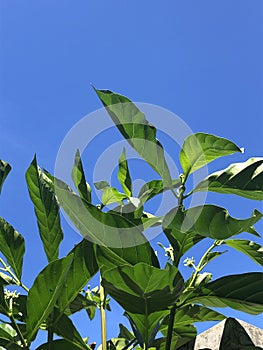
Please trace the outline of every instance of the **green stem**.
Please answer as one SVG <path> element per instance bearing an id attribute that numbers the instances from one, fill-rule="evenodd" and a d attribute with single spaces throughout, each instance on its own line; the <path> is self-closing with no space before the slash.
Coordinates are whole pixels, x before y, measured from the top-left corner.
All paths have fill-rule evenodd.
<path id="1" fill-rule="evenodd" d="M 4 267 L 4 271 L 8 272 L 13 279 L 16 284 L 17 285 L 21 287 L 26 291 L 28 292 L 29 290 L 30 289 L 26 287 L 12 271 L 10 267 L 10 266 L 7 265 L 2 258 L 0 258 L 0 262 Z"/>
<path id="2" fill-rule="evenodd" d="M 175 307 L 174 305 L 170 312 L 169 318 L 169 322 L 167 335 L 166 340 L 165 350 L 170 350 L 172 341 L 172 335 L 174 322 L 176 309 L 176 305 Z"/>
<path id="3" fill-rule="evenodd" d="M 13 316 L 13 310 L 12 312 L 13 306 L 13 302 L 11 297 L 10 299 L 8 308 L 8 312 L 7 314 L 10 320 L 13 327 L 16 331 L 19 338 L 20 338 L 21 342 L 26 349 L 28 349 L 27 343 L 23 336 L 23 335 Z"/>
<path id="4" fill-rule="evenodd" d="M 102 346 L 102 350 L 107 350 L 107 344 L 106 327 L 106 321 L 105 302 L 105 292 L 104 288 L 100 282 L 100 307 L 101 325 L 101 334 Z"/>
<path id="5" fill-rule="evenodd" d="M 188 291 L 193 286 L 196 279 L 198 275 L 203 269 L 206 265 L 205 261 L 207 258 L 207 257 L 209 254 L 214 248 L 222 243 L 222 241 L 216 240 L 207 250 L 204 254 L 200 260 L 198 265 L 196 266 L 195 271 L 190 282 L 185 291 Z"/>

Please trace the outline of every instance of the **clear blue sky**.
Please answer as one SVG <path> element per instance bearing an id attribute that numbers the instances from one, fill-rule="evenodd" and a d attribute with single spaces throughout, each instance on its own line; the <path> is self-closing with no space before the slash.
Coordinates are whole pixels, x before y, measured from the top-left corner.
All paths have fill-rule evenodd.
<path id="1" fill-rule="evenodd" d="M 263 140 L 263 5 L 262 0 L 202 0 L 132 1 L 116 0 L 112 1 L 24 0 L 1 0 L 0 5 L 0 103 L 1 123 L 0 158 L 9 162 L 14 167 L 3 189 L 0 202 L 0 214 L 25 236 L 27 251 L 24 262 L 25 266 L 24 282 L 30 286 L 34 277 L 46 263 L 41 247 L 33 212 L 27 191 L 24 174 L 36 151 L 41 166 L 53 171 L 58 148 L 67 132 L 76 122 L 87 114 L 102 106 L 90 86 L 90 81 L 98 88 L 107 88 L 125 95 L 134 101 L 148 102 L 167 108 L 181 117 L 194 132 L 202 131 L 228 138 L 246 149 L 245 154 L 225 158 L 210 167 L 210 171 L 224 167 L 232 162 L 245 160 L 252 156 L 262 156 Z M 253 262 L 239 254 L 231 252 L 210 265 L 216 277 L 228 273 L 237 273 L 260 270 Z M 262 209 L 261 203 L 229 196 L 225 199 L 219 195 L 208 195 L 208 202 L 226 206 L 232 216 L 248 217 L 254 208 Z M 62 245 L 61 254 L 66 253 L 80 238 L 64 221 L 65 241 Z M 98 322 L 94 324 L 83 318 L 81 329 L 83 335 L 99 342 Z M 262 316 L 252 316 L 227 310 L 227 314 L 236 316 L 258 326 L 263 326 Z M 109 337 L 117 334 L 114 319 L 118 324 L 120 311 L 107 328 Z M 91 159 L 93 154 L 85 155 L 85 159 Z M 256 226 L 262 233 L 262 223 Z M 208 323 L 198 329 L 208 328 Z"/>

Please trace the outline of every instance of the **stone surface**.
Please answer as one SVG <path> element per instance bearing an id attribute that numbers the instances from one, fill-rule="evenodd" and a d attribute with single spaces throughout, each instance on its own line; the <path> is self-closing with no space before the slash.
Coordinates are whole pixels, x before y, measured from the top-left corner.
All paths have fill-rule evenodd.
<path id="1" fill-rule="evenodd" d="M 195 342 L 194 350 L 203 350 L 207 349 L 212 350 L 219 350 L 220 343 L 225 323 L 225 320 L 198 335 Z M 237 319 L 237 320 L 246 331 L 253 342 L 255 346 L 263 347 L 263 330 L 245 322 L 241 320 Z"/>

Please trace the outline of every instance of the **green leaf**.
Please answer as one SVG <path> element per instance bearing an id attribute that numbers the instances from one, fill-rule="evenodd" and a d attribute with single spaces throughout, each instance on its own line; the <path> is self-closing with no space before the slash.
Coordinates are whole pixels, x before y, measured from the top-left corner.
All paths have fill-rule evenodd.
<path id="1" fill-rule="evenodd" d="M 233 194 L 247 198 L 255 200 L 263 200 L 263 158 L 252 158 L 243 163 L 236 163 L 232 164 L 227 168 L 216 172 L 210 175 L 205 179 L 199 183 L 193 192 L 200 191 L 211 191 L 220 193 L 225 194 Z"/>
<path id="2" fill-rule="evenodd" d="M 120 331 L 119 332 L 118 338 L 124 338 L 129 340 L 130 341 L 134 339 L 134 334 L 129 331 L 124 325 L 120 323 L 119 326 Z"/>
<path id="3" fill-rule="evenodd" d="M 114 93 L 108 90 L 95 90 L 98 96 L 115 124 L 124 137 L 129 143 L 138 153 L 162 178 L 164 180 L 165 186 L 169 186 L 171 183 L 171 177 L 164 155 L 163 147 L 156 137 L 156 128 L 146 120 L 144 115 L 128 98 Z"/>
<path id="4" fill-rule="evenodd" d="M 121 350 L 125 348 L 129 343 L 129 341 L 127 339 L 123 338 L 113 338 L 108 341 L 107 342 L 107 350 Z M 102 346 L 101 345 L 98 349 L 98 350 L 102 350 Z"/>
<path id="5" fill-rule="evenodd" d="M 262 287 L 263 283 L 263 273 L 256 272 L 254 273 L 245 273 L 237 275 L 233 275 L 222 277 L 214 281 L 207 284 L 203 287 L 197 289 L 191 292 L 186 293 L 181 296 L 181 302 L 185 305 L 196 303 L 205 305 L 204 306 L 221 308 L 222 307 L 230 307 L 237 310 L 256 315 L 263 312 L 263 291 Z"/>
<path id="6" fill-rule="evenodd" d="M 0 324 L 0 338 L 5 340 L 13 342 L 15 337 L 17 333 L 8 323 L 4 323 Z"/>
<path id="7" fill-rule="evenodd" d="M 262 218 L 262 214 L 258 211 L 254 210 L 251 216 L 247 219 L 236 219 L 230 216 L 226 209 L 213 205 L 205 205 L 201 206 L 197 206 L 184 211 L 184 212 L 179 209 L 175 212 L 173 209 L 174 217 L 169 216 L 170 224 L 168 220 L 168 228 L 173 229 L 177 231 L 181 231 L 181 234 L 188 234 L 189 231 L 202 236 L 212 238 L 218 240 L 222 240 L 243 232 L 247 232 L 251 233 L 251 227 Z M 164 220 L 164 226 L 165 224 L 165 218 Z"/>
<path id="8" fill-rule="evenodd" d="M 58 335 L 62 337 L 73 345 L 78 347 L 80 349 L 88 349 L 90 348 L 86 345 L 78 331 L 75 327 L 72 321 L 64 314 L 56 313 L 56 311 L 54 316 L 57 320 L 52 326 L 53 331 Z M 55 317 L 59 315 L 59 318 Z"/>
<path id="9" fill-rule="evenodd" d="M 170 212 L 166 214 L 163 220 L 163 230 L 173 249 L 174 253 L 174 265 L 178 266 L 181 257 L 191 248 L 203 239 L 205 238 L 194 231 L 190 230 L 186 233 L 181 231 L 181 226 L 184 220 L 185 216 L 183 212 L 177 208 L 170 210 Z"/>
<path id="10" fill-rule="evenodd" d="M 172 340 L 171 349 L 183 349 L 185 348 L 180 348 L 185 344 L 187 344 L 196 337 L 197 333 L 196 328 L 192 325 L 183 325 L 185 326 L 174 327 L 172 334 Z M 156 341 L 152 344 L 157 347 L 158 350 L 165 350 L 166 341 L 166 337 L 162 338 L 156 339 Z M 162 333 L 166 336 L 167 335 L 167 331 L 168 327 L 163 325 L 162 329 Z M 184 349 L 187 350 L 191 350 L 194 348 L 188 348 L 188 347 Z"/>
<path id="11" fill-rule="evenodd" d="M 75 313 L 84 309 L 85 309 L 91 321 L 94 318 L 96 309 L 97 309 L 97 305 L 95 301 L 88 299 L 81 294 L 78 294 L 76 298 L 71 302 L 65 311 L 65 313 L 68 317 L 69 316 Z"/>
<path id="12" fill-rule="evenodd" d="M 21 278 L 23 261 L 23 257 L 25 252 L 25 244 L 24 239 L 21 234 L 20 234 L 7 222 L 2 218 L 0 218 L 0 251 L 5 257 L 8 263 L 12 268 L 16 275 L 19 279 Z"/>
<path id="13" fill-rule="evenodd" d="M 150 266 L 144 263 L 139 263 L 133 266 L 124 265 L 106 271 L 102 276 L 103 277 L 102 284 L 110 295 L 128 312 L 138 314 L 145 314 L 147 315 L 154 312 L 165 310 L 175 302 L 183 288 L 184 284 L 183 280 L 177 268 L 170 265 L 167 269 L 163 270 Z"/>
<path id="14" fill-rule="evenodd" d="M 43 243 L 45 252 L 49 262 L 53 261 L 58 258 L 58 254 L 59 246 L 63 238 L 63 233 L 60 224 L 59 208 L 54 191 L 48 184 L 46 176 L 38 167 L 36 158 L 35 156 L 32 162 L 26 173 L 26 179 L 30 196 L 32 201 L 33 202 L 38 224 L 40 236 Z"/>
<path id="15" fill-rule="evenodd" d="M 263 266 L 263 247 L 260 245 L 252 241 L 246 240 L 240 240 L 234 239 L 236 240 L 226 240 L 224 243 L 230 247 L 231 247 L 247 255 L 248 256 L 257 263 L 262 266 Z"/>
<path id="16" fill-rule="evenodd" d="M 86 180 L 85 175 L 79 150 L 77 150 L 74 161 L 74 165 L 72 169 L 72 179 L 76 187 L 81 198 L 84 198 L 86 201 L 91 203 L 91 188 L 89 184 L 88 184 Z"/>
<path id="17" fill-rule="evenodd" d="M 132 195 L 132 182 L 128 166 L 128 163 L 126 157 L 126 151 L 124 147 L 121 155 L 119 159 L 119 163 L 118 176 L 119 181 L 122 187 L 125 194 L 129 197 L 133 196 Z"/>
<path id="18" fill-rule="evenodd" d="M 60 340 L 56 340 L 52 341 L 52 349 L 59 350 L 74 350 L 87 349 L 85 348 L 81 348 L 78 346 L 74 345 L 71 343 L 63 339 L 64 340 L 58 339 Z M 50 345 L 49 343 L 45 343 L 41 345 L 35 350 L 48 350 L 50 349 Z"/>
<path id="19" fill-rule="evenodd" d="M 140 261 L 148 263 L 152 265 L 159 265 L 158 261 L 151 246 L 142 233 L 142 224 L 137 226 L 132 222 L 114 212 L 105 213 L 101 211 L 95 206 L 83 200 L 67 189 L 57 186 L 56 191 L 58 195 L 59 201 L 64 210 L 81 234 L 87 239 L 92 241 L 98 245 L 98 252 L 97 256 L 101 265 L 108 266 L 114 259 L 114 265 L 122 265 L 128 263 L 134 264 Z M 103 254 L 107 258 L 103 260 Z"/>
<path id="20" fill-rule="evenodd" d="M 72 249 L 69 255 L 73 257 L 72 263 L 68 271 L 64 282 L 64 286 L 60 293 L 58 304 L 60 310 L 63 314 L 63 312 L 68 313 L 69 311 L 70 304 L 75 300 L 79 293 L 93 276 L 96 274 L 99 268 L 97 262 L 93 243 L 85 239 L 84 239 Z"/>
<path id="21" fill-rule="evenodd" d="M 236 152 L 242 152 L 242 150 L 232 142 L 224 138 L 218 137 L 214 135 L 203 133 L 197 133 L 188 136 L 185 140 L 180 153 L 180 162 L 184 172 L 185 178 L 191 173 L 195 171 L 216 159 L 226 155 L 230 155 Z"/>
<path id="22" fill-rule="evenodd" d="M 172 188 L 178 188 L 181 184 L 181 180 L 179 179 L 174 179 L 176 180 L 172 180 L 172 186 L 164 186 L 164 184 L 163 180 L 153 180 L 144 184 L 140 190 L 139 193 L 138 198 L 142 201 L 140 202 L 144 203 L 152 198 L 157 195 L 171 189 Z"/>
<path id="23" fill-rule="evenodd" d="M 1 194 L 2 187 L 5 180 L 11 170 L 11 166 L 6 162 L 2 160 L 0 160 L 0 192 Z"/>
<path id="24" fill-rule="evenodd" d="M 252 341 L 246 331 L 238 321 L 233 318 L 228 318 L 225 323 L 225 324 L 220 344 L 220 346 L 219 350 L 223 350 L 227 349 L 231 350 L 240 349 L 244 350 L 248 347 L 247 346 L 251 347 L 252 346 L 253 347 L 254 345 Z"/>
<path id="25" fill-rule="evenodd" d="M 114 203 L 122 204 L 123 199 L 127 199 L 127 195 L 124 194 L 119 192 L 116 188 L 112 187 L 106 187 L 101 191 L 103 191 L 102 196 L 102 203 L 104 206 Z"/>
<path id="26" fill-rule="evenodd" d="M 72 263 L 73 256 L 71 255 L 62 259 L 56 260 L 45 267 L 39 274 L 34 281 L 33 285 L 30 289 L 28 294 L 27 305 L 27 312 L 28 316 L 27 323 L 27 331 L 29 341 L 33 337 L 38 330 L 41 324 L 49 315 L 53 309 L 58 299 L 60 298 L 61 292 L 63 289 L 66 277 Z"/>

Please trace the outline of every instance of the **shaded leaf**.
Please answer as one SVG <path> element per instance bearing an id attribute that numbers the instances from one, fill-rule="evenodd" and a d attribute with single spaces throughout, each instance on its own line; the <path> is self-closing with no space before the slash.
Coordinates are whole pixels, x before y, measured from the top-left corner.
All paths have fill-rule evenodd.
<path id="1" fill-rule="evenodd" d="M 161 176 L 166 186 L 171 184 L 171 177 L 164 155 L 163 147 L 156 137 L 156 128 L 146 120 L 144 115 L 128 98 L 114 93 L 108 90 L 95 90 L 98 96 L 115 124 L 124 137 L 129 143 L 148 164 Z"/>
<path id="2" fill-rule="evenodd" d="M 228 349 L 230 350 L 241 349 L 243 350 L 243 346 L 245 346 L 244 350 L 248 346 L 254 346 L 253 342 L 252 341 L 246 331 L 242 326 L 236 319 L 232 318 L 228 318 L 225 323 L 223 333 L 221 339 L 219 350 L 223 350 Z"/>
<path id="3" fill-rule="evenodd" d="M 8 323 L 4 323 L 0 324 L 0 338 L 5 340 L 13 342 L 15 337 L 17 333 Z"/>
<path id="4" fill-rule="evenodd" d="M 27 327 L 28 339 L 30 340 L 38 330 L 40 325 L 49 315 L 53 309 L 57 301 L 60 297 L 61 292 L 64 286 L 66 276 L 72 263 L 73 256 L 71 255 L 59 260 L 56 260 L 45 267 L 39 274 L 34 281 L 33 285 L 30 289 L 28 294 L 27 305 L 27 312 L 28 316 L 27 321 Z"/>
<path id="5" fill-rule="evenodd" d="M 54 340 L 52 343 L 52 349 L 57 350 L 77 350 L 84 349 L 86 348 L 81 348 L 78 346 L 74 345 L 71 343 L 63 339 L 64 340 Z M 50 349 L 50 345 L 49 343 L 45 343 L 41 345 L 35 350 L 48 350 Z"/>
<path id="6" fill-rule="evenodd" d="M 74 161 L 74 165 L 72 169 L 72 179 L 76 187 L 81 198 L 83 198 L 87 201 L 91 203 L 91 188 L 89 184 L 88 184 L 86 180 L 85 175 L 79 150 L 77 150 Z"/>
<path id="7" fill-rule="evenodd" d="M 11 166 L 6 162 L 2 160 L 0 160 L 0 192 L 1 194 L 2 187 L 5 180 L 11 170 Z"/>
<path id="8" fill-rule="evenodd" d="M 132 195 L 132 182 L 128 166 L 128 163 L 126 157 L 126 151 L 124 147 L 121 155 L 119 159 L 119 163 L 118 176 L 119 181 L 122 187 L 125 194 L 129 197 L 133 196 Z"/>
<path id="9" fill-rule="evenodd" d="M 195 171 L 214 160 L 223 156 L 230 155 L 236 152 L 242 152 L 242 150 L 232 142 L 224 138 L 218 137 L 214 135 L 203 133 L 197 133 L 188 136 L 185 140 L 180 153 L 180 162 L 184 172 L 185 178 L 191 173 Z"/>
<path id="10" fill-rule="evenodd" d="M 0 251 L 5 257 L 8 263 L 12 268 L 16 275 L 19 279 L 21 278 L 23 261 L 23 257 L 25 252 L 25 244 L 24 239 L 21 234 L 20 234 L 7 222 L 2 218 L 0 218 Z"/>
<path id="11" fill-rule="evenodd" d="M 176 267 L 169 265 L 167 269 L 163 270 L 150 266 L 144 263 L 138 263 L 133 266 L 120 266 L 107 271 L 101 276 L 103 277 L 102 284 L 106 290 L 127 312 L 147 315 L 154 312 L 165 310 L 175 302 L 184 285 L 183 279 Z"/>
<path id="12" fill-rule="evenodd" d="M 38 224 L 40 236 L 43 243 L 45 252 L 49 262 L 50 262 L 58 258 L 58 254 L 59 246 L 63 238 L 63 233 L 60 224 L 59 208 L 54 191 L 50 185 L 49 187 L 47 180 L 43 179 L 47 176 L 40 170 L 37 164 L 36 155 L 26 173 L 26 179 L 30 196 L 32 201 L 33 202 Z"/>
<path id="13" fill-rule="evenodd" d="M 129 331 L 124 325 L 120 323 L 119 326 L 119 333 L 118 338 L 124 338 L 129 340 L 130 341 L 134 339 L 134 334 Z"/>
<path id="14" fill-rule="evenodd" d="M 185 293 L 181 297 L 181 302 L 185 305 L 193 304 L 194 303 L 203 304 L 204 306 L 221 308 L 222 307 L 230 307 L 237 310 L 252 314 L 259 314 L 263 312 L 263 291 L 262 287 L 263 283 L 263 273 L 256 272 L 254 273 L 245 273 L 237 275 L 232 275 L 220 278 L 207 284 L 203 287 L 197 289 L 197 290 Z"/>
<path id="15" fill-rule="evenodd" d="M 262 266 L 263 264 L 263 247 L 260 245 L 252 241 L 244 240 L 240 240 L 234 239 L 236 240 L 226 240 L 224 243 L 229 246 L 241 252 L 242 252 L 248 256 L 257 263 Z"/>
<path id="16" fill-rule="evenodd" d="M 171 189 L 172 188 L 178 188 L 181 184 L 181 180 L 179 179 L 174 179 L 176 180 L 172 180 L 172 186 L 164 186 L 164 184 L 163 180 L 153 180 L 144 184 L 140 190 L 138 196 L 142 203 L 144 203 L 152 198 L 157 195 Z"/>
<path id="17" fill-rule="evenodd" d="M 58 304 L 60 311 L 67 314 L 71 311 L 69 309 L 72 302 L 76 299 L 80 292 L 88 282 L 98 271 L 98 266 L 95 254 L 94 245 L 93 243 L 85 239 L 84 239 L 72 249 L 69 254 L 73 259 L 64 281 L 64 286 L 60 293 Z"/>
<path id="18" fill-rule="evenodd" d="M 172 338 L 171 349 L 177 349 L 181 348 L 184 344 L 188 344 L 188 342 L 192 340 L 196 337 L 197 333 L 195 326 L 191 325 L 183 325 L 178 327 L 174 327 L 172 334 Z M 161 338 L 156 340 L 153 345 L 157 347 L 158 350 L 165 350 L 166 341 L 166 337 L 165 338 Z M 162 332 L 165 336 L 166 335 L 168 327 L 163 325 Z M 193 350 L 192 347 L 191 350 Z"/>
<path id="19" fill-rule="evenodd" d="M 56 316 L 56 311 L 54 317 L 58 320 L 53 324 L 51 326 L 53 331 L 58 335 L 62 337 L 73 345 L 79 347 L 79 349 L 88 349 L 90 348 L 86 345 L 78 331 L 75 327 L 72 321 L 64 314 L 61 315 L 59 312 Z M 59 318 L 55 317 L 59 315 Z"/>
<path id="20" fill-rule="evenodd" d="M 232 164 L 227 168 L 209 175 L 208 177 L 199 183 L 193 191 L 211 191 L 226 194 L 233 194 L 241 196 L 247 198 L 255 200 L 263 200 L 263 158 L 251 158 L 243 163 L 236 163 Z"/>

